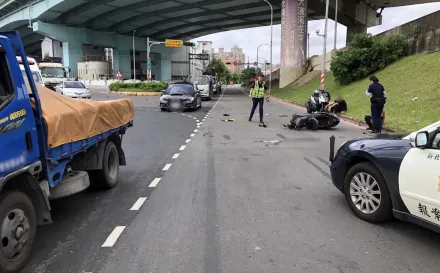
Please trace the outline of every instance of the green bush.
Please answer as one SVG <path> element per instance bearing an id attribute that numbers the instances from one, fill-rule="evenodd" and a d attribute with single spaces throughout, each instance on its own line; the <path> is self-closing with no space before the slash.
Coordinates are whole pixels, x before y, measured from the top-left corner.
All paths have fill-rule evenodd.
<path id="1" fill-rule="evenodd" d="M 114 82 L 109 85 L 110 92 L 111 91 L 123 91 L 144 92 L 159 92 L 167 88 L 168 87 L 168 83 L 164 82 L 146 82 L 130 83 L 118 82 Z"/>
<path id="2" fill-rule="evenodd" d="M 336 56 L 331 63 L 331 69 L 336 80 L 342 85 L 346 85 L 359 80 L 371 74 L 383 69 L 388 65 L 407 55 L 408 49 L 408 44 L 404 37 L 400 35 L 395 35 L 380 39 L 369 34 L 356 34 L 346 50 L 337 52 Z"/>

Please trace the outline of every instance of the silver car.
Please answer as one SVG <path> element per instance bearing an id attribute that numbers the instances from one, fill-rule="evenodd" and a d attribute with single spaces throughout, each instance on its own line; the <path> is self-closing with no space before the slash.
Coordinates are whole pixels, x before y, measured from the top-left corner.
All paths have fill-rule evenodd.
<path id="1" fill-rule="evenodd" d="M 55 91 L 62 94 L 62 95 L 67 96 L 73 98 L 78 98 L 91 99 L 91 94 L 89 90 L 82 82 L 76 81 L 63 81 L 55 87 Z"/>

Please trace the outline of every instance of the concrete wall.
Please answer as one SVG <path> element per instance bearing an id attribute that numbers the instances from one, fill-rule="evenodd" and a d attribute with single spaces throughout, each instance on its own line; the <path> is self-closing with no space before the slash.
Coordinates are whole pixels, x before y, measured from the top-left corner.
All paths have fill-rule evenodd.
<path id="1" fill-rule="evenodd" d="M 375 36 L 382 37 L 386 37 L 392 35 L 396 35 L 400 34 L 406 37 L 409 44 L 410 50 L 410 54 L 414 54 L 427 52 L 438 51 L 440 50 L 440 11 L 435 12 L 415 20 L 399 26 L 387 31 L 378 34 Z"/>

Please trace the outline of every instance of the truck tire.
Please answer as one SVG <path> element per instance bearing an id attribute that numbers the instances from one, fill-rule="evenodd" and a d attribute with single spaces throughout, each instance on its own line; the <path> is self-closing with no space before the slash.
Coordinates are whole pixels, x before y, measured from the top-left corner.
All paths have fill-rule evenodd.
<path id="1" fill-rule="evenodd" d="M 17 191 L 12 192 L 5 192 L 0 195 L 0 237 L 1 242 L 0 247 L 2 248 L 0 252 L 0 272 L 5 273 L 17 273 L 25 266 L 30 255 L 36 235 L 36 216 L 34 207 L 29 197 L 24 193 Z"/>
<path id="2" fill-rule="evenodd" d="M 118 150 L 114 142 L 112 141 L 106 143 L 106 146 L 104 150 L 103 158 L 102 169 L 94 172 L 91 177 L 91 183 L 93 187 L 98 188 L 102 190 L 106 190 L 115 187 L 118 181 L 119 171 L 119 159 Z"/>

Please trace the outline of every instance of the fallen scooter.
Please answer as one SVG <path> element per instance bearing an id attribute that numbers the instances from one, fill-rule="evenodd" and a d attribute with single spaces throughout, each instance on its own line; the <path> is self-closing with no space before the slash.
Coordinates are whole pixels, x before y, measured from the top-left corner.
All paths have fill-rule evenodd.
<path id="1" fill-rule="evenodd" d="M 311 130 L 325 129 L 329 129 L 335 127 L 340 123 L 340 119 L 336 116 L 329 113 L 323 112 L 318 112 L 318 113 L 298 115 L 297 114 L 293 114 L 289 124 L 283 126 L 293 130 L 298 130 L 304 128 Z"/>

